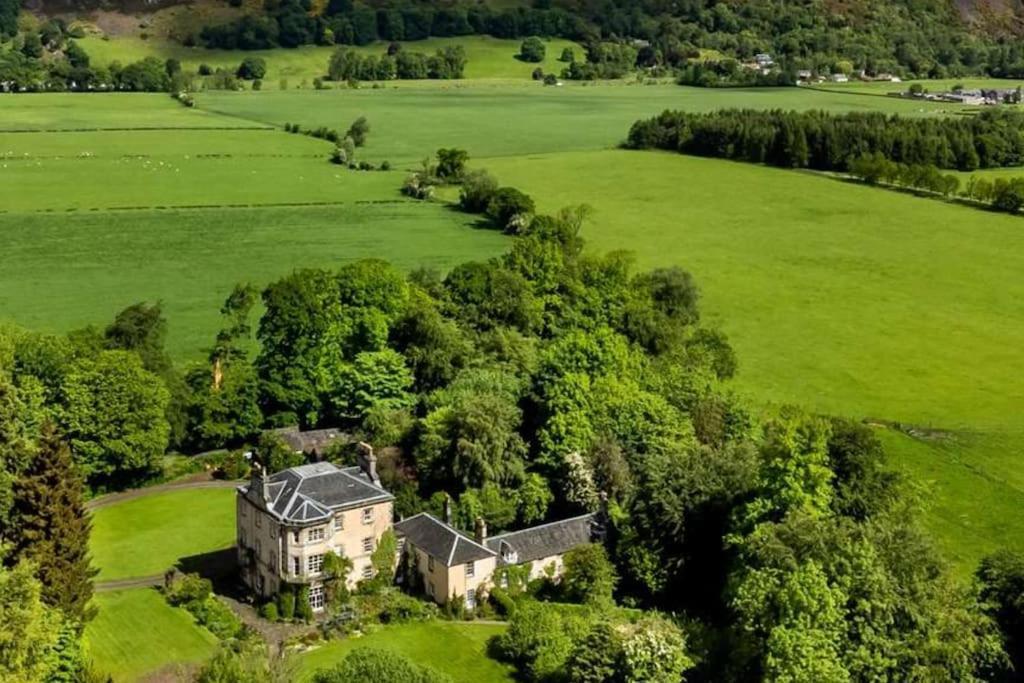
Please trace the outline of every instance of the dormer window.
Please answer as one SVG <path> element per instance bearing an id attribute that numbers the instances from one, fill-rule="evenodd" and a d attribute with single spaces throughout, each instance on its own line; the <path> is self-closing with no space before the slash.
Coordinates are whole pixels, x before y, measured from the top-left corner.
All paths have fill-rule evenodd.
<path id="1" fill-rule="evenodd" d="M 509 545 L 503 542 L 501 545 L 501 556 L 503 561 L 507 564 L 518 564 L 518 553 Z"/>

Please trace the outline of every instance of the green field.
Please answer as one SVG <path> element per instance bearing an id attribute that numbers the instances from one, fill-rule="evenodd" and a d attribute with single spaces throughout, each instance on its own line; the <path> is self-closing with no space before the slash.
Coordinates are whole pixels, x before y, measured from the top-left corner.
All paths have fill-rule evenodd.
<path id="1" fill-rule="evenodd" d="M 211 656 L 217 649 L 217 639 L 206 630 L 198 626 L 187 611 L 170 607 L 159 592 L 151 589 L 137 589 L 121 592 L 97 594 L 95 603 L 99 610 L 98 615 L 86 628 L 85 639 L 88 654 L 99 671 L 111 675 L 116 683 L 129 683 L 157 670 L 201 662 Z"/>
<path id="2" fill-rule="evenodd" d="M 655 115 L 667 108 L 706 111 L 727 107 L 850 110 L 881 110 L 911 115 L 934 114 L 944 107 L 903 100 L 788 88 L 754 89 L 701 89 L 670 85 L 612 84 L 592 85 L 568 84 L 563 87 L 546 87 L 536 84 L 492 86 L 445 81 L 430 89 L 404 89 L 251 93 L 207 92 L 197 96 L 198 107 L 275 126 L 294 121 L 306 127 L 325 126 L 344 129 L 356 116 L 366 116 L 372 128 L 363 156 L 373 161 L 387 160 L 409 166 L 443 146 L 459 146 L 475 157 L 520 156 L 553 152 L 611 148 L 619 145 L 636 119 Z"/>
<path id="3" fill-rule="evenodd" d="M 389 627 L 368 636 L 336 641 L 299 656 L 297 681 L 309 680 L 317 669 L 330 667 L 341 661 L 348 652 L 357 647 L 370 647 L 393 651 L 451 676 L 456 683 L 512 683 L 512 669 L 489 658 L 486 651 L 487 641 L 505 628 L 501 625 L 434 621 Z"/>
<path id="4" fill-rule="evenodd" d="M 727 331 L 741 361 L 737 387 L 759 404 L 797 403 L 830 414 L 899 422 L 955 432 L 954 438 L 926 442 L 892 434 L 886 437 L 899 462 L 933 487 L 930 521 L 951 554 L 966 563 L 1003 544 L 1024 549 L 1024 476 L 1019 463 L 1024 452 L 1024 392 L 1017 378 L 1024 374 L 1024 285 L 1018 276 L 1024 266 L 1024 223 L 1018 218 L 844 182 L 814 174 L 654 152 L 610 151 L 487 160 L 487 166 L 503 181 L 532 193 L 544 210 L 586 201 L 595 211 L 584 233 L 593 249 L 632 249 L 644 267 L 680 264 L 693 272 L 701 285 L 707 319 Z"/>
<path id="5" fill-rule="evenodd" d="M 182 558 L 192 557 L 232 546 L 235 538 L 234 489 L 193 489 L 155 493 L 94 510 L 91 549 L 95 566 L 99 568 L 98 581 L 150 576 L 164 572 Z"/>
<path id="6" fill-rule="evenodd" d="M 187 108 L 165 94 L 151 93 L 108 93 L 100 95 L 84 94 L 46 94 L 0 97 L 0 133 L 7 131 L 64 131 L 104 129 L 111 130 L 158 128 L 164 129 L 219 128 L 252 127 L 261 125 L 252 122 L 219 116 L 193 108 Z M 5 140 L 1 147 L 13 144 Z M 44 137 L 27 138 L 40 141 Z"/>
<path id="7" fill-rule="evenodd" d="M 168 347 L 177 358 L 196 358 L 211 342 L 220 324 L 219 307 L 235 283 L 247 281 L 264 284 L 299 267 L 336 267 L 345 261 L 367 257 L 385 257 L 404 269 L 424 266 L 445 269 L 455 264 L 500 253 L 508 239 L 494 232 L 469 228 L 467 217 L 440 206 L 397 201 L 318 207 L 281 207 L 20 214 L 0 214 L 0 234 L 4 235 L 4 248 L 0 253 L 0 316 L 34 329 L 59 331 L 108 322 L 121 309 L 138 301 L 162 301 L 169 323 Z"/>
<path id="8" fill-rule="evenodd" d="M 343 129 L 357 116 L 367 114 L 373 130 L 359 157 L 410 168 L 443 145 L 460 145 L 479 157 L 610 148 L 620 141 L 632 120 L 667 107 L 710 108 L 730 106 L 861 108 L 885 99 L 796 90 L 707 91 L 673 86 L 492 86 L 464 83 L 443 88 L 271 93 L 207 93 L 200 98 L 200 109 L 187 109 L 163 94 L 38 95 L 3 98 L 0 125 L 0 230 L 6 241 L 0 256 L 0 316 L 37 329 L 57 331 L 107 322 L 119 309 L 143 299 L 163 301 L 169 320 L 169 347 L 177 357 L 196 357 L 215 333 L 221 299 L 240 280 L 263 284 L 299 266 L 334 266 L 348 259 L 383 256 L 406 268 L 423 265 L 444 269 L 460 262 L 500 253 L 507 241 L 498 234 L 468 228 L 473 219 L 441 206 L 404 200 L 399 193 L 402 172 L 353 172 L 328 164 L 329 143 L 268 128 L 291 121 Z M 6 133 L 2 130 L 65 130 L 61 132 Z"/>
<path id="9" fill-rule="evenodd" d="M 312 79 L 325 76 L 330 58 L 337 46 L 304 46 L 292 49 L 258 50 L 245 52 L 186 47 L 173 41 L 132 37 L 120 37 L 107 40 L 95 36 L 78 41 L 95 64 L 107 65 L 116 60 L 124 64 L 150 56 L 179 59 L 186 71 L 196 71 L 201 64 L 234 70 L 245 56 L 261 57 L 267 62 L 268 72 L 263 80 L 265 89 L 278 89 L 282 78 L 287 79 L 289 88 L 311 88 Z M 565 47 L 571 47 L 579 58 L 584 54 L 583 48 L 574 42 L 560 39 L 545 40 L 546 48 L 545 60 L 541 63 L 527 63 L 516 59 L 521 41 L 499 39 L 488 36 L 461 37 L 402 42 L 404 50 L 432 54 L 441 47 L 459 45 L 465 49 L 467 61 L 464 77 L 468 79 L 511 80 L 530 80 L 533 70 L 539 66 L 546 72 L 560 73 L 566 65 L 557 59 Z M 380 42 L 371 45 L 345 47 L 363 54 L 383 55 L 389 43 Z"/>
<path id="10" fill-rule="evenodd" d="M 791 88 L 706 90 L 666 85 L 569 85 L 559 88 L 466 81 L 415 88 L 199 94 L 197 110 L 186 109 L 165 96 L 95 95 L 5 97 L 1 129 L 176 127 L 182 130 L 0 134 L 0 228 L 6 239 L 0 258 L 0 316 L 39 329 L 59 330 L 106 322 L 119 309 L 138 300 L 162 300 L 169 318 L 171 351 L 179 358 L 195 357 L 216 330 L 218 303 L 237 281 L 264 283 L 298 266 L 334 266 L 347 259 L 381 255 L 404 267 L 427 265 L 440 268 L 502 252 L 508 241 L 440 203 L 417 203 L 400 198 L 401 172 L 351 172 L 326 163 L 326 143 L 265 128 L 289 122 L 343 129 L 357 116 L 367 115 L 373 130 L 360 158 L 411 168 L 442 145 L 464 147 L 503 182 L 532 192 L 544 210 L 586 201 L 597 209 L 586 235 L 595 249 L 626 248 L 636 252 L 642 266 L 680 264 L 694 272 L 704 291 L 706 315 L 730 334 L 742 363 L 738 386 L 757 405 L 795 402 L 826 412 L 950 431 L 939 440 L 915 440 L 889 431 L 884 435 L 899 461 L 932 487 L 930 519 L 947 549 L 965 567 L 993 546 L 1024 544 L 1024 485 L 1016 462 L 1024 446 L 1024 421 L 1014 412 L 1024 397 L 1012 379 L 1021 374 L 1023 233 L 1020 219 L 819 176 L 674 155 L 613 150 L 635 119 L 670 107 L 701 111 L 730 107 L 893 111 L 913 115 L 939 115 L 952 107 L 861 94 Z M 203 127 L 256 129 L 207 131 Z"/>
<path id="11" fill-rule="evenodd" d="M 169 321 L 169 346 L 176 356 L 196 356 L 217 331 L 219 304 L 236 283 L 249 280 L 261 285 L 298 267 L 335 267 L 344 261 L 371 256 L 386 257 L 405 268 L 424 266 L 445 269 L 462 261 L 490 256 L 503 249 L 507 239 L 493 232 L 467 229 L 473 219 L 439 205 L 416 202 L 400 196 L 403 172 L 355 172 L 327 163 L 330 143 L 237 119 L 188 109 L 162 95 L 67 95 L 5 98 L 1 104 L 24 102 L 0 126 L 51 128 L 68 127 L 123 128 L 138 121 L 178 127 L 174 130 L 96 130 L 81 132 L 0 133 L 0 231 L 6 243 L 0 254 L 0 317 L 34 328 L 56 331 L 103 323 L 124 307 L 140 300 L 163 301 Z M 196 130 L 199 124 L 228 127 L 221 130 Z M 257 129 L 235 130 L 240 124 Z"/>

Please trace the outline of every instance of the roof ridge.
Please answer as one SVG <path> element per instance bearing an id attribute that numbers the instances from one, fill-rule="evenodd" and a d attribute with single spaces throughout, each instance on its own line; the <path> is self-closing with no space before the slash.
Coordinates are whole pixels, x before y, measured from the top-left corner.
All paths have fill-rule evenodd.
<path id="1" fill-rule="evenodd" d="M 353 480 L 359 483 L 369 486 L 374 489 L 386 493 L 388 493 L 383 487 L 376 484 L 368 477 L 364 480 L 347 471 L 349 468 L 337 468 L 336 471 Z M 357 465 L 352 467 L 358 467 Z"/>
<path id="2" fill-rule="evenodd" d="M 595 517 L 597 513 L 585 513 L 587 514 L 578 515 L 574 517 L 554 521 L 514 531 L 509 531 L 494 535 L 487 538 L 488 541 L 501 539 L 518 534 L 537 530 L 554 525 L 567 523 L 589 517 Z"/>
<path id="3" fill-rule="evenodd" d="M 491 554 L 496 554 L 491 549 L 477 542 L 467 534 L 440 519 L 427 511 L 423 511 L 407 519 L 410 520 L 420 516 L 424 516 L 440 525 L 447 530 L 463 540 Z"/>

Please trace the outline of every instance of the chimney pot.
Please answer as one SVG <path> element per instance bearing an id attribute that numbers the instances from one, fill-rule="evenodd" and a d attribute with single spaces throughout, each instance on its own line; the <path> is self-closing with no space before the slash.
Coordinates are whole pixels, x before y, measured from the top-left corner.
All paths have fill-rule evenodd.
<path id="1" fill-rule="evenodd" d="M 369 479 L 376 485 L 380 485 L 380 480 L 377 471 L 377 459 L 372 446 L 364 442 L 359 442 L 358 447 L 358 463 L 360 467 Z"/>

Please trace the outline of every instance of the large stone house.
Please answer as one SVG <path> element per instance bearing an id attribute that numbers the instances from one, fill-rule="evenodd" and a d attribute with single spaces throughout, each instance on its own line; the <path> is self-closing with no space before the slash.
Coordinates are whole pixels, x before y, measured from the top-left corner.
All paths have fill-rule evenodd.
<path id="1" fill-rule="evenodd" d="M 310 589 L 310 601 L 315 611 L 323 608 L 325 595 L 321 580 L 324 557 L 329 552 L 348 557 L 353 565 L 347 580 L 350 586 L 373 575 L 371 555 L 383 534 L 392 528 L 393 496 L 381 487 L 372 450 L 366 449 L 360 456 L 360 466 L 341 468 L 326 462 L 304 465 L 285 470 L 268 477 L 256 466 L 251 482 L 237 489 L 236 525 L 238 558 L 243 581 L 256 596 L 267 598 L 277 594 L 285 584 L 307 584 Z"/>
<path id="2" fill-rule="evenodd" d="M 329 551 L 353 560 L 348 585 L 373 577 L 371 557 L 383 534 L 393 529 L 398 541 L 397 563 L 406 562 L 421 580 L 425 593 L 440 605 L 458 596 L 472 609 L 495 582 L 497 569 L 506 566 L 529 566 L 530 578 L 548 577 L 556 580 L 563 573 L 563 555 L 573 548 L 593 541 L 602 534 L 596 515 L 587 515 L 488 537 L 484 520 L 478 520 L 473 538 L 453 527 L 447 509 L 445 522 L 425 512 L 393 524 L 393 496 L 381 486 L 372 449 L 361 443 L 358 467 L 338 467 L 326 461 L 292 468 L 267 476 L 256 466 L 250 483 L 237 488 L 237 550 L 242 580 L 255 596 L 266 599 L 278 594 L 284 585 L 309 585 L 311 605 L 316 612 L 324 608 L 323 563 Z"/>

